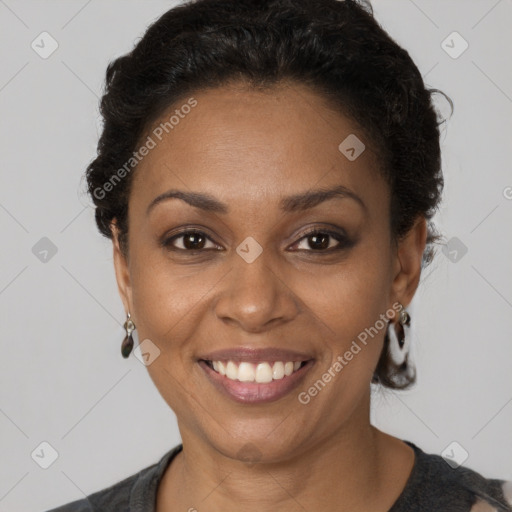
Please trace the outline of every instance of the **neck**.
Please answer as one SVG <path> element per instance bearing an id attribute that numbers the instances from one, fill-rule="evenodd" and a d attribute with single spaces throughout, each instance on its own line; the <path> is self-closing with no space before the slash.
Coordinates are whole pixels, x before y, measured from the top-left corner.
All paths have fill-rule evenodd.
<path id="1" fill-rule="evenodd" d="M 182 430 L 183 450 L 168 468 L 159 488 L 157 500 L 157 512 L 167 512 L 171 510 L 211 510 L 259 512 L 263 510 L 286 511 L 320 510 L 327 512 L 388 511 L 402 490 L 412 467 L 413 459 L 412 449 L 400 441 L 387 435 L 370 425 L 368 416 L 366 422 L 354 421 L 340 429 L 328 438 L 323 439 L 303 450 L 298 450 L 297 455 L 277 463 L 258 463 L 250 465 L 224 456 L 207 443 L 187 430 Z"/>

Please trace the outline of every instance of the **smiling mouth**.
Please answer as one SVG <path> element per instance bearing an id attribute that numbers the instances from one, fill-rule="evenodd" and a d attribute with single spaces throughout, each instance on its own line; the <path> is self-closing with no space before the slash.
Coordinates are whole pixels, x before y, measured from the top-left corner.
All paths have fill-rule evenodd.
<path id="1" fill-rule="evenodd" d="M 282 361 L 253 363 L 241 361 L 240 362 L 220 360 L 216 361 L 202 360 L 208 367 L 218 374 L 223 376 L 232 381 L 247 382 L 254 382 L 260 384 L 264 384 L 285 379 L 301 369 L 309 361 Z"/>

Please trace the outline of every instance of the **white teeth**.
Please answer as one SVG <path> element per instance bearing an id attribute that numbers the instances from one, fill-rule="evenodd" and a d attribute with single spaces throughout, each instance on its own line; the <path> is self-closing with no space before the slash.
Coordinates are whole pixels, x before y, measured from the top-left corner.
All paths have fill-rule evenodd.
<path id="1" fill-rule="evenodd" d="M 226 377 L 232 380 L 238 380 L 238 367 L 231 361 L 230 360 L 227 364 L 226 369 Z"/>
<path id="2" fill-rule="evenodd" d="M 251 363 L 241 362 L 238 368 L 238 380 L 244 382 L 253 382 L 255 379 L 255 371 L 254 367 Z"/>
<path id="3" fill-rule="evenodd" d="M 275 362 L 273 366 L 273 379 L 278 380 L 283 378 L 285 374 L 284 371 L 284 363 L 280 362 Z"/>
<path id="4" fill-rule="evenodd" d="M 273 380 L 280 380 L 300 369 L 302 361 L 290 361 L 284 362 L 278 361 L 273 363 L 263 362 L 256 364 L 245 362 L 236 363 L 232 361 L 225 363 L 221 361 L 212 361 L 211 363 L 215 371 L 231 380 L 237 380 L 243 382 L 269 383 Z"/>
<path id="5" fill-rule="evenodd" d="M 271 367 L 269 363 L 264 362 L 257 365 L 255 379 L 256 382 L 261 383 L 267 383 L 273 381 L 273 372 Z"/>

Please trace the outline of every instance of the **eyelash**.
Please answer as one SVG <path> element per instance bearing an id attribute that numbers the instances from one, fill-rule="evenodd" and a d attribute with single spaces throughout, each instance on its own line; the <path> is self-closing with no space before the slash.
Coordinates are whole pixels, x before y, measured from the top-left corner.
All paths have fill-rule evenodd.
<path id="1" fill-rule="evenodd" d="M 328 254 L 350 248 L 354 243 L 344 235 L 344 234 L 327 229 L 317 228 L 313 228 L 302 234 L 302 236 L 292 245 L 296 245 L 303 240 L 313 235 L 323 234 L 335 239 L 339 244 L 333 248 L 315 250 L 313 249 L 307 249 L 305 251 L 318 254 Z M 162 240 L 161 245 L 168 250 L 176 252 L 188 253 L 190 255 L 194 255 L 206 251 L 211 251 L 213 248 L 205 249 L 187 249 L 177 248 L 173 246 L 173 242 L 178 239 L 186 236 L 192 234 L 200 235 L 213 243 L 215 243 L 205 232 L 195 229 L 187 229 Z M 305 250 L 303 248 L 298 251 L 303 251 Z"/>

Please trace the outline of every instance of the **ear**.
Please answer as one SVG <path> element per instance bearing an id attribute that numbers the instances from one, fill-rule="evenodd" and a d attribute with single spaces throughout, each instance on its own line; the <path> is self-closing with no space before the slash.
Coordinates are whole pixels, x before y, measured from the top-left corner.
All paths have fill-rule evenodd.
<path id="1" fill-rule="evenodd" d="M 113 257 L 115 272 L 119 293 L 126 312 L 130 312 L 133 315 L 132 289 L 128 261 L 121 249 L 119 241 L 119 229 L 116 220 L 114 219 L 111 224 L 113 248 Z"/>
<path id="2" fill-rule="evenodd" d="M 427 237 L 427 225 L 425 217 L 420 215 L 417 219 L 414 225 L 404 238 L 399 241 L 397 245 L 394 266 L 394 276 L 392 284 L 392 292 L 396 300 L 400 301 L 405 307 L 411 302 L 419 283 L 421 272 L 421 265 Z"/>

